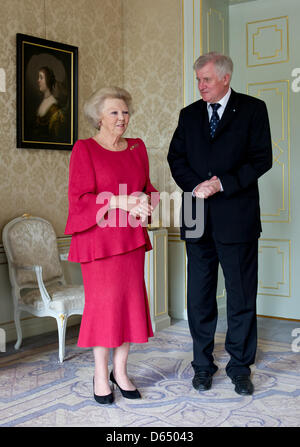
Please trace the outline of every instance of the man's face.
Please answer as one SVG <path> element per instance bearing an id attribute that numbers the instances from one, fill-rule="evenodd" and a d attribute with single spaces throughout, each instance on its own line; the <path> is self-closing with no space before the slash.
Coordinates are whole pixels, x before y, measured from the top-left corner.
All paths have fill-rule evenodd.
<path id="1" fill-rule="evenodd" d="M 230 80 L 230 76 L 231 75 L 227 74 L 220 79 L 217 73 L 213 62 L 208 62 L 205 66 L 198 70 L 196 70 L 196 78 L 198 82 L 198 87 L 200 94 L 205 102 L 214 103 L 218 102 L 221 98 L 225 96 L 229 88 Z"/>

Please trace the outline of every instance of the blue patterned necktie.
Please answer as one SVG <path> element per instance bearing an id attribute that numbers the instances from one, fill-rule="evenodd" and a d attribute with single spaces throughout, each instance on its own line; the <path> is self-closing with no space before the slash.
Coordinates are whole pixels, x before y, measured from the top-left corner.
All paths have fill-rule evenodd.
<path id="1" fill-rule="evenodd" d="M 209 104 L 212 108 L 213 112 L 209 123 L 210 127 L 210 135 L 212 139 L 214 137 L 217 126 L 220 120 L 219 116 L 217 112 L 218 108 L 221 107 L 221 104 L 217 103 L 213 104 Z"/>

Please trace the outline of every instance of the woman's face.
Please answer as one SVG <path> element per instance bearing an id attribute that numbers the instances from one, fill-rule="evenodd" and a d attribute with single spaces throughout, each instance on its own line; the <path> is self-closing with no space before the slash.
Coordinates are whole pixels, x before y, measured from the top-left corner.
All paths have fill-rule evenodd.
<path id="1" fill-rule="evenodd" d="M 128 108 L 126 104 L 123 100 L 114 98 L 107 98 L 104 103 L 101 121 L 101 131 L 106 131 L 112 136 L 122 136 L 125 132 L 128 126 L 129 120 L 129 115 Z"/>
<path id="2" fill-rule="evenodd" d="M 45 73 L 43 71 L 39 71 L 38 78 L 38 84 L 40 92 L 44 92 L 46 91 L 48 87 L 47 86 Z"/>

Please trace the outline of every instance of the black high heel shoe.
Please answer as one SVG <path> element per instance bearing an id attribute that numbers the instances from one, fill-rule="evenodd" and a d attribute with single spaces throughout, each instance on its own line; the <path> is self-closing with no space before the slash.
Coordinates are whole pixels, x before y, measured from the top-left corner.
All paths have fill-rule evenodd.
<path id="1" fill-rule="evenodd" d="M 116 385 L 119 389 L 123 397 L 130 399 L 136 399 L 141 398 L 141 395 L 138 389 L 132 390 L 124 390 L 119 386 L 114 377 L 113 372 L 114 371 L 111 371 L 110 378 L 111 382 Z"/>
<path id="2" fill-rule="evenodd" d="M 112 404 L 114 402 L 114 398 L 113 393 L 108 394 L 103 396 L 97 395 L 94 392 L 94 399 L 95 399 L 97 403 L 102 404 Z M 94 390 L 94 377 L 93 379 L 93 392 Z"/>

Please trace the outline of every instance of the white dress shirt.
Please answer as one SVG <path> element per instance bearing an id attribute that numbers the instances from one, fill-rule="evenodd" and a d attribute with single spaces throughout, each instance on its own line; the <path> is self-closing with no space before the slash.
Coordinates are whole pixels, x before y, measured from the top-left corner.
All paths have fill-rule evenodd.
<path id="1" fill-rule="evenodd" d="M 221 119 L 227 104 L 231 93 L 231 88 L 229 88 L 229 89 L 223 98 L 220 99 L 217 103 L 221 105 L 218 109 L 217 112 L 220 119 Z M 207 108 L 208 112 L 209 120 L 210 121 L 213 111 L 212 112 L 212 107 L 210 107 L 210 104 L 212 103 L 207 102 Z"/>

